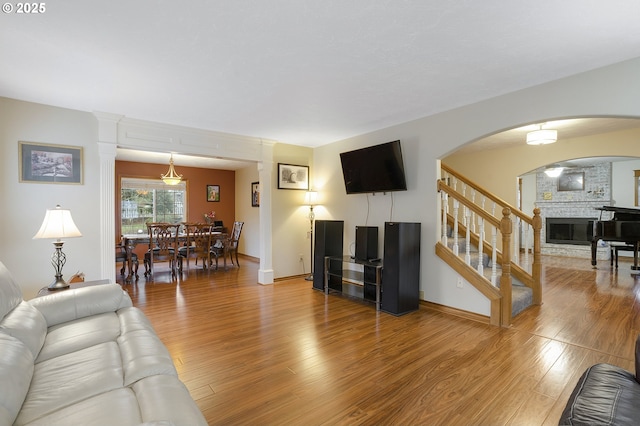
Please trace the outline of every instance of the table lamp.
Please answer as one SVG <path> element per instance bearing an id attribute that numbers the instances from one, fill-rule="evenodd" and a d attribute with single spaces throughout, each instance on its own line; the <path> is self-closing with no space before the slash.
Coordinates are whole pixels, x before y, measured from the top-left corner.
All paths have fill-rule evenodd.
<path id="1" fill-rule="evenodd" d="M 57 239 L 53 243 L 55 250 L 51 257 L 51 262 L 55 271 L 55 279 L 48 287 L 49 290 L 56 290 L 68 288 L 69 284 L 63 279 L 62 271 L 63 267 L 66 262 L 66 256 L 62 251 L 63 243 L 62 238 L 81 237 L 82 235 L 73 221 L 70 210 L 63 209 L 58 204 L 55 209 L 47 209 L 44 220 L 39 230 L 32 239 Z"/>

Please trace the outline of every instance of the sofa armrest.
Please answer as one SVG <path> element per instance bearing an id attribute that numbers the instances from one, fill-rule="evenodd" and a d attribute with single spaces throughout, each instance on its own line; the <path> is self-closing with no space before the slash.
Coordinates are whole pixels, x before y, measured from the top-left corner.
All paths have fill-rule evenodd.
<path id="1" fill-rule="evenodd" d="M 126 292 L 117 284 L 104 284 L 94 286 L 72 289 L 50 294 L 30 300 L 29 303 L 41 312 L 45 319 L 48 327 L 58 324 L 93 315 L 109 312 L 114 312 L 122 308 L 132 306 L 132 301 Z"/>

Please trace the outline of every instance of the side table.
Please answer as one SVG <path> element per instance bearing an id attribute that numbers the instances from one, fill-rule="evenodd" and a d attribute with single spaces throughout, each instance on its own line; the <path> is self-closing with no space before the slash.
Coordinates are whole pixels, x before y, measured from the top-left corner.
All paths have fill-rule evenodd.
<path id="1" fill-rule="evenodd" d="M 103 280 L 82 281 L 84 282 L 71 283 L 69 287 L 64 289 L 56 290 L 51 290 L 50 291 L 48 287 L 44 287 L 40 289 L 35 297 L 39 297 L 44 296 L 50 294 L 58 293 L 66 290 L 91 286 L 109 284 L 111 281 L 107 279 L 101 279 Z"/>

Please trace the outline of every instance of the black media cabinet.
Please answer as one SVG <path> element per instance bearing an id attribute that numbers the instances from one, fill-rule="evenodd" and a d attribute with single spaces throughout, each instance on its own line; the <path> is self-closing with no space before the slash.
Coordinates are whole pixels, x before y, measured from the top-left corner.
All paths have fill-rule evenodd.
<path id="1" fill-rule="evenodd" d="M 384 261 L 359 260 L 343 255 L 343 235 L 344 225 L 343 221 L 316 221 L 316 237 L 314 258 L 315 262 L 314 281 L 313 288 L 328 293 L 332 291 L 343 292 L 343 285 L 362 287 L 362 298 L 376 303 L 376 309 L 399 316 L 419 309 L 420 257 L 421 223 L 386 222 L 384 233 Z"/>
<path id="2" fill-rule="evenodd" d="M 341 287 L 345 285 L 353 285 L 362 287 L 363 298 L 366 300 L 371 300 L 375 302 L 376 310 L 380 310 L 381 290 L 382 263 L 355 259 L 349 256 L 326 256 L 324 260 L 324 293 L 328 295 L 331 288 L 330 283 L 333 277 L 341 282 Z M 345 264 L 349 265 L 358 265 L 362 268 L 344 268 Z M 334 290 L 342 291 L 342 288 Z"/>

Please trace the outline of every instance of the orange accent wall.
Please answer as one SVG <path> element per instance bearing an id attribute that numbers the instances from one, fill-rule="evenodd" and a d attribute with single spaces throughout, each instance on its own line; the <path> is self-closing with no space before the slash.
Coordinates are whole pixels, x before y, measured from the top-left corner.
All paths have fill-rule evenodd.
<path id="1" fill-rule="evenodd" d="M 176 172 L 182 174 L 187 186 L 187 221 L 198 222 L 204 222 L 204 214 L 213 210 L 216 214 L 216 220 L 222 220 L 225 226 L 230 229 L 235 218 L 235 171 L 176 166 Z M 161 174 L 167 173 L 168 164 L 163 165 L 122 161 L 115 161 L 115 212 L 116 222 L 115 227 L 116 235 L 121 235 L 120 222 L 121 212 L 120 185 L 122 177 L 159 179 Z M 206 202 L 206 185 L 220 185 L 220 202 Z"/>

